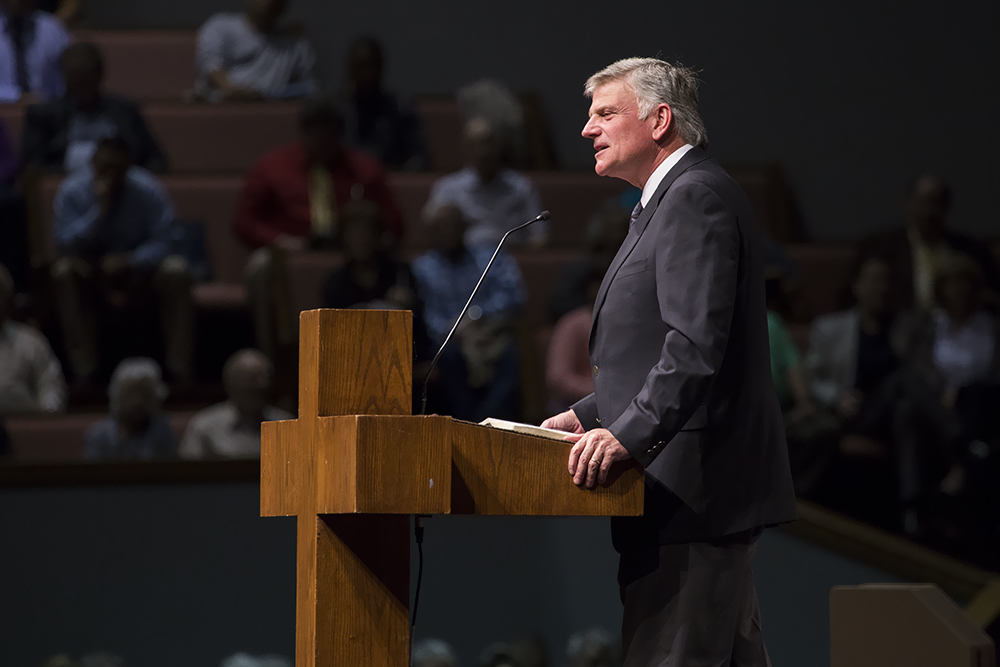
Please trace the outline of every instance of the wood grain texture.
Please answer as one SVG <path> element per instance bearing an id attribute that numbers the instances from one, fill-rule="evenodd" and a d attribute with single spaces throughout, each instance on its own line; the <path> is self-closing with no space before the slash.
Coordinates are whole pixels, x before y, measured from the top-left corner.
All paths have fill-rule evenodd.
<path id="1" fill-rule="evenodd" d="M 636 516 L 642 514 L 644 472 L 639 464 L 633 461 L 623 462 L 614 466 L 605 485 L 589 490 L 577 487 L 566 470 L 570 447 L 567 443 L 490 428 L 456 420 L 452 424 L 452 514 L 578 516 Z"/>
<path id="2" fill-rule="evenodd" d="M 299 393 L 300 417 L 357 414 L 410 414 L 412 403 L 412 313 L 408 311 L 345 310 L 319 309 L 303 312 L 300 316 L 300 384 Z"/>

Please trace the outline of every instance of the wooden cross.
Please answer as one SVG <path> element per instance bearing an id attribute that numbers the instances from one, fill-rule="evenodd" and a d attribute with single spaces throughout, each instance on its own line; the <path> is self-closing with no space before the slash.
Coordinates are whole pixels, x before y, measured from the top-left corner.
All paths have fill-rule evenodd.
<path id="1" fill-rule="evenodd" d="M 299 386 L 299 419 L 262 424 L 261 479 L 261 516 L 297 516 L 296 667 L 408 666 L 409 652 L 410 514 L 636 515 L 642 512 L 643 474 L 638 464 L 620 465 L 603 487 L 590 491 L 576 488 L 565 470 L 568 444 L 484 427 L 439 416 L 410 416 L 412 401 L 412 314 L 408 311 L 313 310 L 300 315 Z"/>

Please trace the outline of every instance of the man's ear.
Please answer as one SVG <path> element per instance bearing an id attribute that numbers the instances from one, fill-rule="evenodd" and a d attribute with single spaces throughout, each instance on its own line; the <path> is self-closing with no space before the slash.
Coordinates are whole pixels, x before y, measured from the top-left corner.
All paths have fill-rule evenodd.
<path id="1" fill-rule="evenodd" d="M 655 141 L 659 142 L 665 138 L 672 129 L 672 111 L 668 104 L 660 103 L 653 111 L 652 115 L 655 120 L 653 127 L 652 137 Z"/>

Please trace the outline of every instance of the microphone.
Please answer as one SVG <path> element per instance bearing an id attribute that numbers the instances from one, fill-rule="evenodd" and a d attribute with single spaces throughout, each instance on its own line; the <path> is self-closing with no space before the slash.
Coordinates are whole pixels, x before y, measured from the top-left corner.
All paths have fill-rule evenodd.
<path id="1" fill-rule="evenodd" d="M 471 294 L 441 346 L 433 358 L 424 381 L 422 391 L 422 399 L 420 415 L 425 415 L 428 395 L 428 387 L 431 374 L 439 360 L 439 359 L 470 307 L 487 274 L 499 253 L 506 239 L 513 233 L 521 230 L 536 222 L 545 221 L 551 217 L 547 209 L 534 218 L 511 229 L 505 233 L 475 286 Z"/>

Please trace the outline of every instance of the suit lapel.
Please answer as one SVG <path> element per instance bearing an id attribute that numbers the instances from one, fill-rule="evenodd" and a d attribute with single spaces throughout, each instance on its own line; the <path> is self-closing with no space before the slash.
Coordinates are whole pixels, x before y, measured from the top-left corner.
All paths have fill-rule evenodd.
<path id="1" fill-rule="evenodd" d="M 599 313 L 606 299 L 607 293 L 617 273 L 637 244 L 664 195 L 677 177 L 689 168 L 709 158 L 704 150 L 698 147 L 694 147 L 687 152 L 675 166 L 668 171 L 654 193 L 649 202 L 643 209 L 633 225 L 605 275 L 596 298 L 593 312 L 590 339 L 592 343 Z"/>

